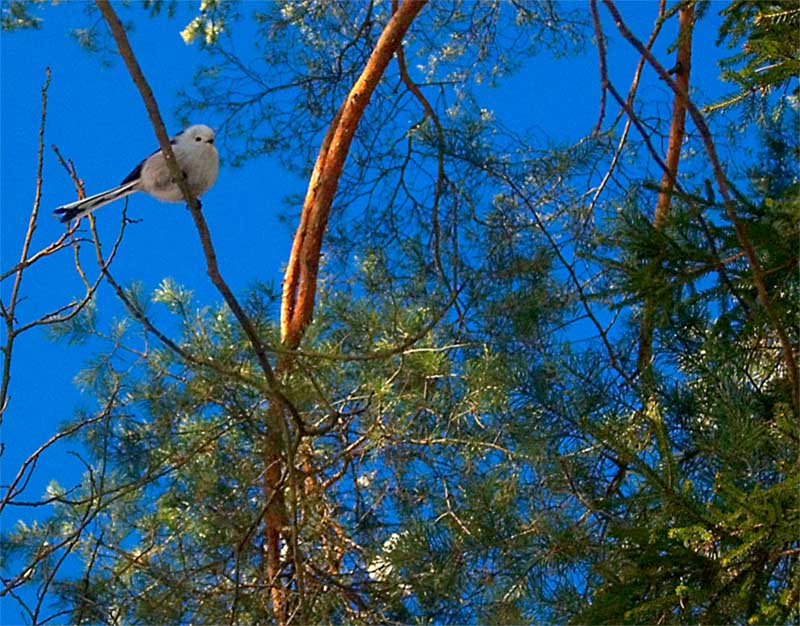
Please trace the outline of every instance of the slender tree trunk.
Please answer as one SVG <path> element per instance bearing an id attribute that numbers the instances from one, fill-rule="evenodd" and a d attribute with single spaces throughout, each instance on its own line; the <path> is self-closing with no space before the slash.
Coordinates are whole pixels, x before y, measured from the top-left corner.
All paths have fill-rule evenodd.
<path id="1" fill-rule="evenodd" d="M 327 225 L 331 206 L 354 133 L 374 90 L 398 48 L 411 23 L 428 0 L 405 0 L 386 25 L 364 69 L 342 104 L 324 139 L 311 176 L 298 228 L 295 235 L 287 269 L 284 277 L 281 312 L 281 336 L 285 347 L 294 348 L 299 344 L 306 326 L 312 317 L 322 239 Z"/>
<path id="2" fill-rule="evenodd" d="M 676 82 L 679 87 L 674 96 L 667 152 L 665 162 L 666 170 L 663 174 L 653 220 L 653 229 L 662 230 L 669 213 L 673 191 L 677 177 L 681 148 L 684 140 L 692 49 L 692 37 L 694 21 L 694 5 L 686 4 L 679 10 L 679 26 L 677 56 L 675 68 Z M 637 369 L 640 376 L 644 377 L 645 383 L 649 386 L 652 381 L 650 376 L 653 342 L 654 311 L 656 304 L 653 297 L 646 297 L 643 308 L 640 329 Z M 662 259 L 658 257 L 650 261 L 652 267 L 655 272 Z"/>
<path id="3" fill-rule="evenodd" d="M 286 348 L 293 349 L 299 345 L 305 330 L 312 317 L 322 242 L 329 218 L 330 210 L 355 131 L 370 99 L 389 63 L 402 44 L 403 36 L 428 0 L 405 0 L 394 13 L 381 34 L 361 74 L 352 87 L 333 120 L 323 140 L 310 180 L 283 283 L 281 310 L 281 341 Z M 288 461 L 277 446 L 277 439 L 270 439 L 265 452 L 265 495 L 267 506 L 265 517 L 266 577 L 270 585 L 273 611 L 278 624 L 286 624 L 289 618 L 287 590 L 281 581 L 280 544 L 285 538 L 286 518 L 284 496 L 283 471 Z M 292 362 L 290 357 L 282 357 L 276 370 L 281 377 L 290 374 Z M 273 403 L 274 422 L 288 419 L 281 414 L 285 407 Z M 303 574 L 299 570 L 296 574 L 299 582 Z M 295 554 L 295 562 L 299 563 L 299 556 Z M 306 474 L 313 475 L 307 467 Z"/>

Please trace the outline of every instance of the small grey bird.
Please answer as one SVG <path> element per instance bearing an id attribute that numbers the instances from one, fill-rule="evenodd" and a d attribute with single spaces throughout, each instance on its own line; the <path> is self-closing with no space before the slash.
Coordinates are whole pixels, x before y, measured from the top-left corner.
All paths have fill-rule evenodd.
<path id="1" fill-rule="evenodd" d="M 180 202 L 184 199 L 180 189 L 173 179 L 161 151 L 157 150 L 138 165 L 117 187 L 89 197 L 59 207 L 53 211 L 64 223 L 84 216 L 104 205 L 138 191 L 143 191 L 162 201 L 173 202 Z M 192 125 L 170 140 L 179 167 L 185 175 L 189 188 L 195 196 L 201 196 L 212 187 L 218 176 L 219 160 L 217 151 L 214 145 L 215 132 L 210 127 L 203 125 Z"/>

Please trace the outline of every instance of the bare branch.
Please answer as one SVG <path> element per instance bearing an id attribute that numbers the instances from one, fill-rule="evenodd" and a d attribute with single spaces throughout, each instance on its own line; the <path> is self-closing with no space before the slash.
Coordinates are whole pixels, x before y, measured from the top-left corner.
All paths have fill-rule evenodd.
<path id="1" fill-rule="evenodd" d="M 47 110 L 47 92 L 50 82 L 51 74 L 49 66 L 46 70 L 45 82 L 41 90 L 41 116 L 37 156 L 35 196 L 20 256 L 20 260 L 10 295 L 8 305 L 4 305 L 2 312 L 6 326 L 6 343 L 2 350 L 4 354 L 2 376 L 0 380 L 0 426 L 2 422 L 3 416 L 8 405 L 8 394 L 10 382 L 10 372 L 14 340 L 17 333 L 14 327 L 15 323 L 15 312 L 24 269 L 34 231 L 36 227 L 41 197 L 43 164 L 44 156 L 44 135 Z"/>
<path id="2" fill-rule="evenodd" d="M 599 198 L 617 166 L 627 139 L 632 124 L 632 120 L 629 116 L 626 121 L 616 149 L 608 168 L 602 180 L 595 190 L 588 213 L 592 214 Z M 645 63 L 645 58 L 640 56 L 628 93 L 627 100 L 628 106 L 631 107 L 634 100 L 640 79 Z M 651 49 L 661 30 L 666 7 L 666 0 L 660 0 L 658 17 L 646 45 L 647 49 Z M 605 60 L 601 65 L 601 83 L 605 97 L 609 84 L 607 73 L 603 74 L 603 68 L 607 70 Z M 596 37 L 604 37 L 598 15 L 595 22 Z M 596 6 L 596 0 L 592 0 L 592 5 Z"/>
<path id="3" fill-rule="evenodd" d="M 167 164 L 175 181 L 183 192 L 187 205 L 196 225 L 207 264 L 207 272 L 212 282 L 221 294 L 249 339 L 275 400 L 285 407 L 302 428 L 302 422 L 297 411 L 283 392 L 266 355 L 266 349 L 254 326 L 220 273 L 215 251 L 207 224 L 202 213 L 199 201 L 190 191 L 175 159 L 156 101 L 132 50 L 123 26 L 108 0 L 96 0 L 97 5 L 110 28 L 119 50 L 133 80 L 140 92 Z"/>

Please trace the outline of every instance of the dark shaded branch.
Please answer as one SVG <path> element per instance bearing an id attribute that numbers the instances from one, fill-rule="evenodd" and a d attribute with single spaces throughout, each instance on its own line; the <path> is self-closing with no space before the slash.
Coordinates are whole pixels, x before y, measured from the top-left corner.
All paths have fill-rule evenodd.
<path id="1" fill-rule="evenodd" d="M 626 25 L 613 1 L 602 0 L 611 14 L 620 33 L 647 61 L 667 85 L 677 94 L 681 94 L 685 99 L 687 109 L 700 135 L 713 170 L 718 189 L 722 197 L 728 219 L 733 226 L 738 242 L 746 254 L 759 300 L 777 334 L 782 350 L 782 355 L 791 387 L 795 411 L 800 410 L 800 376 L 793 346 L 784 325 L 775 313 L 765 284 L 763 272 L 754 247 L 749 237 L 746 225 L 739 219 L 726 175 L 723 169 L 709 128 L 702 113 L 692 101 L 688 94 L 659 62 Z"/>
<path id="2" fill-rule="evenodd" d="M 445 152 L 444 131 L 439 117 L 432 106 L 419 87 L 410 77 L 408 70 L 403 47 L 401 43 L 396 52 L 397 61 L 401 79 L 408 89 L 420 103 L 425 111 L 425 115 L 435 126 L 437 138 L 437 175 L 431 212 L 431 219 L 433 234 L 433 252 L 434 262 L 442 280 L 453 298 L 453 302 L 457 305 L 457 290 L 446 276 L 441 258 L 441 231 L 439 215 L 439 209 L 442 195 L 446 181 L 444 163 Z M 392 0 L 393 12 L 397 12 L 397 0 Z"/>
<path id="3" fill-rule="evenodd" d="M 600 133 L 605 115 L 608 78 L 606 60 L 606 47 L 604 34 L 601 27 L 599 15 L 597 7 L 597 0 L 591 0 L 590 4 L 590 8 L 592 16 L 599 59 L 599 69 L 601 80 L 601 92 L 598 119 L 592 132 L 592 136 L 596 136 Z"/>

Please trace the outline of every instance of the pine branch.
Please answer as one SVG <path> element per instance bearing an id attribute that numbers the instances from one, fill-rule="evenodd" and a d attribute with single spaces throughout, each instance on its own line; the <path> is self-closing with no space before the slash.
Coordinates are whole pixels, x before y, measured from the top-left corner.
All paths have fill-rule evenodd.
<path id="1" fill-rule="evenodd" d="M 732 198 L 728 181 L 719 159 L 710 130 L 701 112 L 684 91 L 687 109 L 701 137 L 711 164 L 720 194 L 722 196 L 727 216 L 734 228 L 738 242 L 746 254 L 759 300 L 778 336 L 787 373 L 792 390 L 792 395 L 795 411 L 800 411 L 800 375 L 792 343 L 783 324 L 774 311 L 764 278 L 763 271 L 748 233 L 745 223 L 740 220 Z M 663 81 L 677 94 L 681 94 L 681 88 L 668 72 L 644 46 L 626 25 L 613 1 L 603 0 L 612 15 L 619 32 L 638 52 L 644 56 Z"/>

